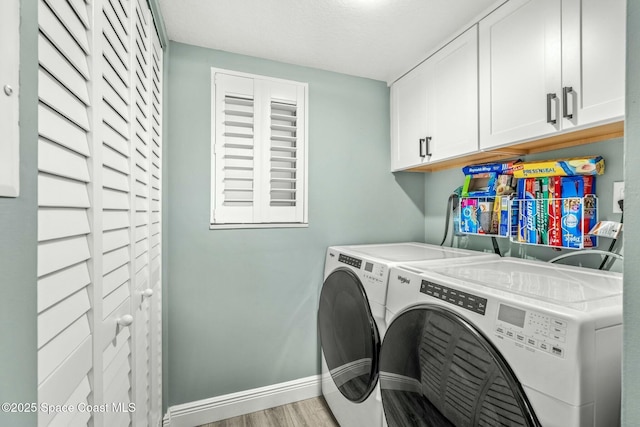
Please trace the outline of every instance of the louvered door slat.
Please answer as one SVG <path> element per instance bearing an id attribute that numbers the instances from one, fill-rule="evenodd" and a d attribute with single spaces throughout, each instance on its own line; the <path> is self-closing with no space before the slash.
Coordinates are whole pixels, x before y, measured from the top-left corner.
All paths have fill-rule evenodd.
<path id="1" fill-rule="evenodd" d="M 45 0 L 45 2 L 57 18 L 67 30 L 69 34 L 83 51 L 87 54 L 89 53 L 89 43 L 86 31 L 87 29 L 68 2 L 49 0 Z"/>
<path id="2" fill-rule="evenodd" d="M 40 356 L 38 359 L 38 371 L 41 378 L 45 381 L 53 371 L 65 361 L 81 344 L 91 333 L 87 317 L 83 316 L 77 320 L 56 337 L 39 350 Z"/>
<path id="3" fill-rule="evenodd" d="M 51 422 L 50 426 L 58 426 L 81 427 L 86 426 L 91 416 L 91 413 L 87 411 L 82 412 L 78 411 L 72 412 L 60 412 L 55 415 Z M 88 379 L 85 377 L 68 399 L 66 404 L 77 407 L 80 403 L 84 404 L 88 404 L 88 396 L 90 392 L 90 387 Z"/>
<path id="4" fill-rule="evenodd" d="M 76 41 L 43 0 L 39 0 L 38 5 L 38 19 L 40 32 L 46 36 L 56 47 L 66 59 L 88 80 L 90 75 L 86 52 L 78 45 Z"/>
<path id="5" fill-rule="evenodd" d="M 90 229 L 88 218 L 84 209 L 52 209 L 42 208 L 39 213 L 38 218 L 38 240 L 42 242 L 49 240 L 57 239 L 88 234 Z"/>
<path id="6" fill-rule="evenodd" d="M 91 281 L 86 263 L 81 263 L 60 271 L 55 274 L 42 277 L 38 280 L 37 290 L 38 292 L 37 304 L 39 313 L 60 301 L 75 293 L 89 285 Z"/>
<path id="7" fill-rule="evenodd" d="M 89 130 L 89 121 L 87 113 L 87 106 L 66 89 L 63 85 L 41 68 L 38 74 L 39 96 L 41 101 L 55 110 L 62 113 L 64 116 L 78 126 L 87 131 Z"/>
<path id="8" fill-rule="evenodd" d="M 84 382 L 91 368 L 92 363 L 91 352 L 91 338 L 87 337 L 77 350 L 51 375 L 39 386 L 39 400 L 50 405 L 62 405 L 66 403 L 80 384 Z M 48 413 L 40 412 L 38 419 L 39 426 L 43 426 L 48 425 L 52 418 L 56 415 L 55 411 Z"/>
<path id="9" fill-rule="evenodd" d="M 57 144 L 41 138 L 38 143 L 39 156 L 38 159 L 38 167 L 40 171 L 58 176 L 72 179 L 78 181 L 87 182 L 90 180 L 89 175 L 89 170 L 85 156 L 64 148 Z"/>
<path id="10" fill-rule="evenodd" d="M 86 131 L 75 125 L 67 119 L 56 113 L 47 106 L 40 104 L 38 107 L 38 126 L 40 136 L 57 143 L 78 153 L 88 156 L 89 154 Z"/>
<path id="11" fill-rule="evenodd" d="M 109 273 L 121 267 L 127 267 L 130 257 L 129 249 L 127 245 L 104 254 L 103 264 L 103 268 L 106 273 Z"/>
<path id="12" fill-rule="evenodd" d="M 38 346 L 41 347 L 67 328 L 71 324 L 86 314 L 90 308 L 90 301 L 87 293 L 84 289 L 72 295 L 50 308 L 40 313 L 38 319 Z"/>
<path id="13" fill-rule="evenodd" d="M 63 82 L 66 88 L 87 105 L 89 104 L 89 96 L 85 77 L 64 58 L 59 53 L 49 40 L 41 34 L 39 34 L 38 41 L 39 61 L 42 67 L 50 74 L 59 81 Z"/>
<path id="14" fill-rule="evenodd" d="M 67 239 L 41 242 L 38 247 L 38 276 L 42 276 L 53 273 L 68 267 L 85 261 L 91 257 L 86 237 L 81 236 Z"/>

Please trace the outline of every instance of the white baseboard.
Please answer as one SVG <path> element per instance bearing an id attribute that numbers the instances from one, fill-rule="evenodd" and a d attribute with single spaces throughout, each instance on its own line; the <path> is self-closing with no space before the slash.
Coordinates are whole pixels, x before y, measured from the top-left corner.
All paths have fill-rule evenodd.
<path id="1" fill-rule="evenodd" d="M 277 384 L 187 403 L 169 407 L 168 411 L 163 420 L 163 427 L 192 427 L 278 406 L 319 396 L 321 395 L 321 377 L 317 375 Z"/>

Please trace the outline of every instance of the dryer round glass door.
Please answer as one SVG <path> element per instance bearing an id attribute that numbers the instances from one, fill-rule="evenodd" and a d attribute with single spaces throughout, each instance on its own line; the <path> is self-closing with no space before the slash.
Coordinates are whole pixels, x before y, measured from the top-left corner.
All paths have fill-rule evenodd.
<path id="1" fill-rule="evenodd" d="M 332 272 L 325 281 L 321 292 L 318 313 L 318 325 L 323 354 L 335 385 L 346 398 L 354 402 L 362 402 L 369 396 L 376 384 L 378 376 L 378 361 L 380 342 L 378 333 L 362 283 L 354 273 L 347 269 L 340 268 Z"/>
<path id="2" fill-rule="evenodd" d="M 393 320 L 388 328 L 382 345 L 380 359 L 380 385 L 385 416 L 389 427 L 421 426 L 428 427 L 452 426 L 459 427 L 484 426 L 517 426 L 536 427 L 540 425 L 520 384 L 511 369 L 495 348 L 473 325 L 456 313 L 440 306 L 424 305 L 404 311 Z"/>

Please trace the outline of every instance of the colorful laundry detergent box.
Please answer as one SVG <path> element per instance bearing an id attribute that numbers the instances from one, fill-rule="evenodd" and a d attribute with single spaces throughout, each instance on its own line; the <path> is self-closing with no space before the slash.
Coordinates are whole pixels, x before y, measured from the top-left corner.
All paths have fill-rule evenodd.
<path id="1" fill-rule="evenodd" d="M 594 175 L 599 175 L 603 174 L 605 169 L 604 160 L 601 156 L 594 156 L 592 157 L 581 157 L 541 161 L 523 162 L 515 164 L 512 169 L 514 177 L 519 178 L 526 178 L 550 176 L 571 176 Z"/>
<path id="2" fill-rule="evenodd" d="M 584 181 L 582 177 L 561 177 L 562 204 L 562 219 L 561 223 L 562 229 L 562 246 L 569 248 L 583 248 L 583 234 L 582 230 L 583 226 L 583 209 L 582 202 L 584 195 Z"/>
<path id="3" fill-rule="evenodd" d="M 462 198 L 460 202 L 460 232 L 465 233 L 470 233 L 477 234 L 479 227 L 477 214 L 478 210 L 478 200 L 474 199 Z"/>

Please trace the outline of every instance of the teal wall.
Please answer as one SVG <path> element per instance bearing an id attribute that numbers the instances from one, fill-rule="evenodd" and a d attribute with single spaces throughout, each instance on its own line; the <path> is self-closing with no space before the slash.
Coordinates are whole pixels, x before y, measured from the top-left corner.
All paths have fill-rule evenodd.
<path id="1" fill-rule="evenodd" d="M 572 157 L 601 155 L 605 160 L 605 173 L 597 177 L 596 192 L 598 197 L 599 219 L 604 220 L 620 221 L 621 217 L 619 213 L 612 213 L 613 207 L 613 181 L 624 181 L 624 144 L 623 137 L 611 140 L 565 149 L 552 151 L 521 157 L 525 161 Z M 462 185 L 464 176 L 460 168 L 425 175 L 426 202 L 425 211 L 425 242 L 440 244 L 444 234 L 445 216 L 448 196 L 458 187 Z M 568 251 L 556 251 L 551 249 L 510 243 L 507 239 L 498 239 L 500 250 L 504 255 L 540 259 L 545 261 L 562 254 Z M 454 245 L 477 250 L 493 250 L 491 241 L 488 237 L 474 236 L 466 236 L 454 239 Z M 573 264 L 581 263 L 585 266 L 598 266 L 602 260 L 598 254 L 567 259 L 562 263 Z M 598 249 L 607 250 L 610 243 L 610 239 L 602 239 Z M 622 263 L 617 261 L 612 265 L 612 270 L 622 271 Z M 451 236 L 451 223 L 449 236 Z M 619 240 L 616 247 L 621 244 Z M 447 244 L 451 241 L 448 237 Z"/>
<path id="2" fill-rule="evenodd" d="M 320 364 L 316 328 L 316 312 L 327 246 L 338 244 L 422 240 L 424 233 L 424 176 L 420 174 L 390 174 L 389 169 L 389 90 L 385 83 L 171 42 L 169 64 L 168 127 L 165 131 L 168 160 L 165 183 L 169 204 L 165 219 L 168 223 L 168 323 L 166 332 L 169 391 L 168 404 L 173 405 L 319 374 Z M 209 230 L 210 190 L 210 67 L 217 67 L 309 83 L 309 228 L 291 229 Z"/>
<path id="3" fill-rule="evenodd" d="M 624 268 L 624 317 L 623 388 L 623 405 L 622 418 L 624 426 L 640 426 L 640 344 L 640 288 L 637 281 L 640 276 L 640 247 L 637 243 L 640 236 L 640 170 L 638 163 L 640 157 L 640 1 L 627 1 L 627 48 L 625 147 L 625 209 L 626 213 L 625 234 L 626 242 Z"/>
<path id="4" fill-rule="evenodd" d="M 21 0 L 20 47 L 20 196 L 16 198 L 0 198 L 0 402 L 37 402 L 36 325 L 36 309 L 37 193 L 36 189 L 37 173 L 37 2 Z M 0 426 L 36 426 L 36 413 L 7 413 L 0 411 Z"/>

